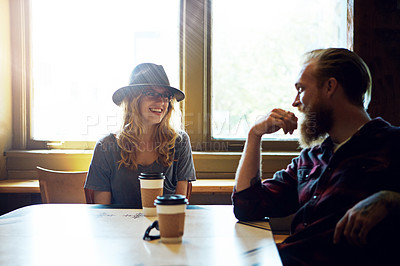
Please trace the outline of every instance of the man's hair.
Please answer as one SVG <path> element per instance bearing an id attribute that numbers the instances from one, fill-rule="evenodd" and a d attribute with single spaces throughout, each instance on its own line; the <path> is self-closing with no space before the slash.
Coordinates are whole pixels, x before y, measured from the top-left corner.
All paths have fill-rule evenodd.
<path id="1" fill-rule="evenodd" d="M 123 123 L 121 131 L 117 135 L 117 143 L 121 150 L 120 154 L 122 159 L 118 162 L 120 167 L 122 166 L 133 170 L 138 170 L 137 156 L 136 151 L 140 149 L 139 145 L 144 132 L 143 131 L 144 127 L 141 113 L 140 112 L 140 105 L 144 96 L 140 93 L 132 93 L 125 97 L 122 103 L 123 113 Z M 154 148 L 158 156 L 158 162 L 165 166 L 169 166 L 173 163 L 174 153 L 175 141 L 179 136 L 180 124 L 174 116 L 180 116 L 179 110 L 177 111 L 175 107 L 176 99 L 174 98 L 169 104 L 167 112 L 161 122 L 155 126 L 154 139 L 155 143 Z"/>
<path id="2" fill-rule="evenodd" d="M 350 102 L 355 105 L 367 109 L 369 103 L 371 99 L 372 78 L 368 67 L 364 61 L 355 53 L 349 50 L 342 48 L 330 48 L 326 49 L 319 49 L 311 51 L 305 54 L 305 59 L 304 63 L 308 64 L 314 61 L 315 65 L 315 74 L 320 88 L 326 80 L 332 77 L 334 77 L 343 88 L 346 95 Z"/>

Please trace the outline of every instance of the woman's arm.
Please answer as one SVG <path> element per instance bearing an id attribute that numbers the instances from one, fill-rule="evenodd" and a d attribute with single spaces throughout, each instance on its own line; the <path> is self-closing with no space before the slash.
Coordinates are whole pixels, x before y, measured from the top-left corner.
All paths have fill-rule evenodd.
<path id="1" fill-rule="evenodd" d="M 177 184 L 175 194 L 178 194 L 183 195 L 187 197 L 187 191 L 188 181 L 184 180 L 185 181 L 178 181 Z"/>
<path id="2" fill-rule="evenodd" d="M 111 192 L 107 191 L 94 191 L 94 203 L 97 204 L 111 204 Z"/>

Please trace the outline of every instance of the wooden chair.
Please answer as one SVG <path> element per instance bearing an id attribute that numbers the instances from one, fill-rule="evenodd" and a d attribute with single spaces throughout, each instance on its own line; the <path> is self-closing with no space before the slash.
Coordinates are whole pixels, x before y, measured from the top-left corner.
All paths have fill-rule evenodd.
<path id="1" fill-rule="evenodd" d="M 84 184 L 86 179 L 87 171 L 74 172 L 70 171 L 58 171 L 47 169 L 37 166 L 36 171 L 37 171 L 40 187 L 41 198 L 43 203 L 87 203 L 84 188 Z"/>

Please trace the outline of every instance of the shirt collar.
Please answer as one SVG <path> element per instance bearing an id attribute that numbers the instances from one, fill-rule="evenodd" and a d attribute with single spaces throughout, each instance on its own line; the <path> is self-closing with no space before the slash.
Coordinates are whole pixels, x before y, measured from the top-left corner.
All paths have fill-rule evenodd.
<path id="1" fill-rule="evenodd" d="M 327 137 L 321 145 L 321 148 L 326 148 L 334 150 L 336 147 L 336 150 L 345 143 L 349 141 L 352 137 L 359 136 L 367 134 L 372 134 L 376 131 L 383 127 L 386 127 L 391 125 L 386 121 L 380 117 L 376 118 L 372 119 L 359 128 L 357 132 L 352 136 L 343 142 L 335 145 L 330 136 Z"/>

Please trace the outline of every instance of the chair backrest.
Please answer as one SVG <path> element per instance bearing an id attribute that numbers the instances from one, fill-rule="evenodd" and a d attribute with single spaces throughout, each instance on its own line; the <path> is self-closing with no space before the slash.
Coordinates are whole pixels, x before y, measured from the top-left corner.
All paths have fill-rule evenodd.
<path id="1" fill-rule="evenodd" d="M 41 198 L 43 203 L 87 203 L 84 188 L 84 184 L 86 179 L 87 171 L 74 172 L 66 171 L 58 171 L 47 169 L 37 166 L 36 170 L 37 172 L 40 185 Z"/>

